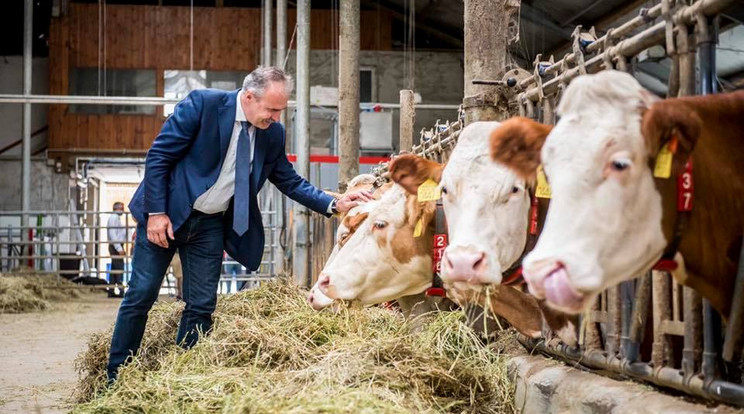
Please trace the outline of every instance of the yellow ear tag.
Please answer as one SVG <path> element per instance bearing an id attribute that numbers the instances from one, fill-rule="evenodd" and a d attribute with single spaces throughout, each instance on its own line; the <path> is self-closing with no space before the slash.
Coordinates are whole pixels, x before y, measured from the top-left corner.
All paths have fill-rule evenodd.
<path id="1" fill-rule="evenodd" d="M 414 238 L 417 238 L 421 236 L 423 231 L 423 223 L 421 218 L 420 217 L 416 223 L 414 230 Z"/>
<path id="2" fill-rule="evenodd" d="M 551 199 L 551 189 L 549 185 L 545 174 L 542 165 L 539 165 L 537 171 L 537 185 L 535 193 L 536 197 L 540 198 Z"/>
<path id="3" fill-rule="evenodd" d="M 662 147 L 657 156 L 654 171 L 654 177 L 667 179 L 670 178 L 672 169 L 673 153 L 669 147 L 669 142 Z"/>
<path id="4" fill-rule="evenodd" d="M 419 202 L 435 201 L 441 199 L 441 189 L 435 181 L 431 179 L 427 179 L 426 181 L 419 186 L 418 191 L 417 197 Z"/>

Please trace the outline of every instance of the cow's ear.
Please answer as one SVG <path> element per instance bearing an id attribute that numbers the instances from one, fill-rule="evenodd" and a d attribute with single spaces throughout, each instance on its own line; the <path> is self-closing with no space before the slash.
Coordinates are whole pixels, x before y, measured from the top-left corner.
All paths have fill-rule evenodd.
<path id="1" fill-rule="evenodd" d="M 441 179 L 443 165 L 412 154 L 406 154 L 397 157 L 392 161 L 389 167 L 389 172 L 391 180 L 400 185 L 407 191 L 412 194 L 417 194 L 419 186 L 424 183 L 427 179 L 431 179 L 438 183 Z"/>
<path id="2" fill-rule="evenodd" d="M 644 137 L 650 158 L 655 159 L 662 148 L 665 144 L 675 138 L 677 142 L 673 159 L 674 171 L 679 171 L 687 161 L 696 144 L 701 131 L 702 121 L 697 113 L 688 106 L 685 102 L 680 100 L 670 99 L 655 103 L 643 114 L 641 127 L 641 131 Z"/>
<path id="3" fill-rule="evenodd" d="M 350 234 L 355 232 L 361 223 L 365 221 L 368 216 L 369 212 L 364 212 L 351 216 L 347 216 L 345 220 L 346 227 L 348 228 Z"/>
<path id="4" fill-rule="evenodd" d="M 502 164 L 513 171 L 523 179 L 533 179 L 537 169 L 541 162 L 540 155 L 545 140 L 552 129 L 552 125 L 542 124 L 524 117 L 514 117 L 502 123 L 492 131 L 490 138 L 490 147 L 493 160 Z"/>

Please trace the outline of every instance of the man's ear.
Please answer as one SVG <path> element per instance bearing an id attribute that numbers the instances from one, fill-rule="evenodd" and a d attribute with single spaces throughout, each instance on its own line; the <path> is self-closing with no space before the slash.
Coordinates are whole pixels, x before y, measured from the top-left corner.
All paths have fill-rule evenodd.
<path id="1" fill-rule="evenodd" d="M 541 162 L 540 154 L 545 141 L 553 126 L 539 123 L 524 117 L 513 117 L 497 126 L 491 134 L 490 139 L 491 156 L 493 160 L 502 164 L 513 171 L 519 176 L 524 179 L 530 180 L 534 179 L 536 170 Z"/>
<path id="2" fill-rule="evenodd" d="M 689 108 L 683 100 L 670 99 L 657 102 L 650 107 L 642 116 L 641 131 L 646 143 L 651 159 L 655 159 L 662 147 L 675 136 L 677 140 L 677 147 L 673 159 L 674 171 L 679 172 L 687 161 L 696 144 L 701 131 L 702 121 L 697 113 Z"/>
<path id="3" fill-rule="evenodd" d="M 397 157 L 392 161 L 389 167 L 389 171 L 390 179 L 401 186 L 407 191 L 412 194 L 417 194 L 419 186 L 429 179 L 439 183 L 443 169 L 443 165 L 412 154 L 405 154 Z"/>

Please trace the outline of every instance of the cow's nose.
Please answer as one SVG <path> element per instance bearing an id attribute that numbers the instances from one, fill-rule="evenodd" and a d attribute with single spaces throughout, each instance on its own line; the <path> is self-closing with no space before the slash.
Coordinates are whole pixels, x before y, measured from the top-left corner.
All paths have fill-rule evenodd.
<path id="1" fill-rule="evenodd" d="M 473 283 L 481 283 L 486 269 L 486 256 L 484 252 L 470 247 L 454 247 L 445 251 L 444 256 L 444 271 L 443 276 L 449 281 L 463 281 Z"/>

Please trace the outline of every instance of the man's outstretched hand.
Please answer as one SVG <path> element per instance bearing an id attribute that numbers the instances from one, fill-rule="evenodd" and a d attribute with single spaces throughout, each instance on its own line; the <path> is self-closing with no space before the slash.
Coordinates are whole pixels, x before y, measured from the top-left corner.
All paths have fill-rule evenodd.
<path id="1" fill-rule="evenodd" d="M 355 207 L 361 203 L 369 201 L 373 199 L 372 193 L 363 190 L 361 191 L 344 194 L 337 202 L 336 207 L 339 213 L 345 213 L 354 207 Z"/>
<path id="2" fill-rule="evenodd" d="M 166 214 L 149 215 L 147 222 L 147 237 L 150 242 L 164 248 L 168 248 L 168 237 L 172 240 L 174 239 L 173 229 L 172 224 L 169 218 Z"/>

